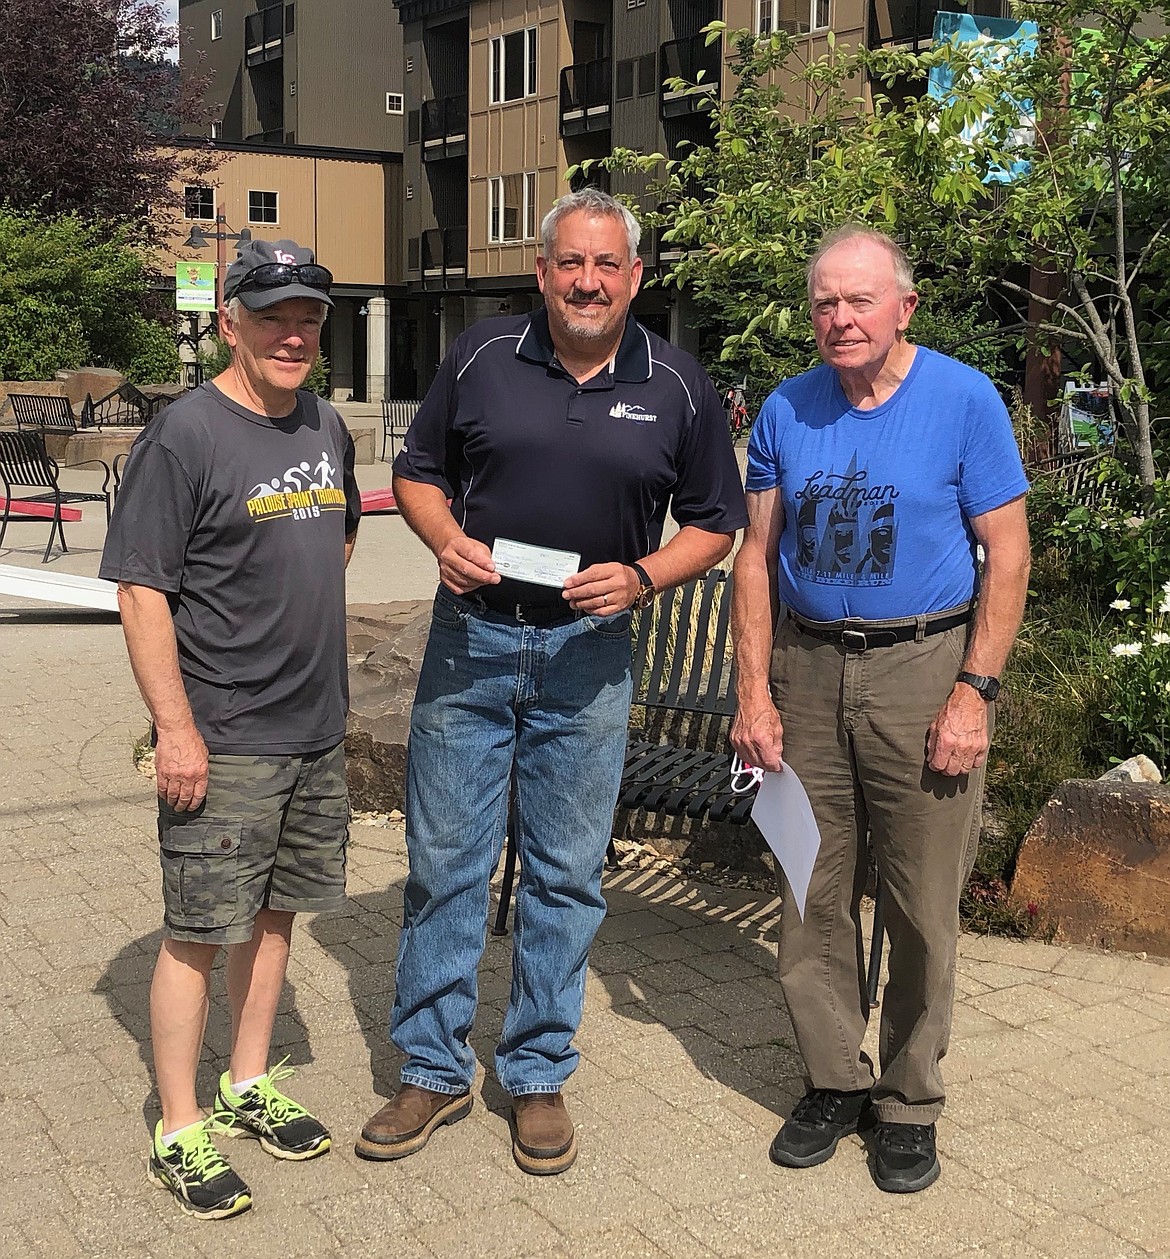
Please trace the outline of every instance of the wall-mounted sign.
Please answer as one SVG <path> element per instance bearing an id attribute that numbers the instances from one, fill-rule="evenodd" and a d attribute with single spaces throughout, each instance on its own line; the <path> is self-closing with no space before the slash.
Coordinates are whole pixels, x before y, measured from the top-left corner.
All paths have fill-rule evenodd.
<path id="1" fill-rule="evenodd" d="M 180 311 L 214 311 L 216 307 L 216 264 L 212 262 L 176 262 L 176 309 Z"/>

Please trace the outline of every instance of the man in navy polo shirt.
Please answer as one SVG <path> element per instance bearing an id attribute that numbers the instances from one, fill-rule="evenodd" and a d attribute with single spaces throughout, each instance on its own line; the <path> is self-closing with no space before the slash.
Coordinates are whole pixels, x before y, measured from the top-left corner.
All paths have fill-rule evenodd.
<path id="1" fill-rule="evenodd" d="M 397 1159 L 421 1149 L 435 1129 L 469 1114 L 476 1056 L 468 1043 L 477 1003 L 476 970 L 485 943 L 489 880 L 505 840 L 510 792 L 515 792 L 519 862 L 512 993 L 496 1055 L 497 1078 L 513 1099 L 513 1154 L 521 1169 L 537 1175 L 563 1172 L 576 1158 L 575 1132 L 560 1093 L 579 1057 L 572 1042 L 581 1017 L 588 950 L 606 910 L 600 880 L 623 766 L 631 688 L 629 630 L 631 610 L 725 558 L 747 517 L 725 416 L 711 383 L 696 361 L 643 329 L 628 313 L 641 278 L 638 222 L 611 196 L 590 188 L 562 198 L 544 219 L 537 277 L 546 305 L 535 314 L 482 321 L 456 340 L 395 461 L 394 491 L 404 518 L 437 557 L 440 583 L 412 716 L 406 798 L 409 862 L 390 1036 L 405 1055 L 399 1092 L 363 1127 L 356 1151 L 365 1158 Z M 680 531 L 660 545 L 668 505 Z"/>

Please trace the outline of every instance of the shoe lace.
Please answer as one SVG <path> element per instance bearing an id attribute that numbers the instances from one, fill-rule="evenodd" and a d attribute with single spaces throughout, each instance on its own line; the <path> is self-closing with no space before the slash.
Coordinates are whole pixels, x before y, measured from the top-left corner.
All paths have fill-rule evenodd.
<path id="1" fill-rule="evenodd" d="M 284 1123 L 310 1115 L 304 1107 L 279 1091 L 275 1086 L 276 1082 L 292 1077 L 295 1073 L 294 1068 L 284 1066 L 288 1061 L 287 1057 L 274 1066 L 253 1086 L 263 1099 L 267 1113 L 275 1122 Z"/>
<path id="2" fill-rule="evenodd" d="M 930 1126 L 899 1123 L 888 1123 L 882 1126 L 881 1135 L 881 1143 L 888 1148 L 917 1154 L 926 1152 L 929 1148 L 932 1134 Z"/>
<path id="3" fill-rule="evenodd" d="M 792 1119 L 802 1122 L 817 1122 L 832 1121 L 840 1107 L 840 1099 L 832 1090 L 814 1089 L 799 1099 L 792 1109 Z"/>
<path id="4" fill-rule="evenodd" d="M 179 1147 L 184 1171 L 196 1174 L 201 1180 L 206 1181 L 231 1170 L 211 1140 L 209 1129 L 210 1121 L 206 1121 L 191 1132 L 176 1139 L 176 1143 Z M 219 1120 L 218 1110 L 210 1119 Z"/>

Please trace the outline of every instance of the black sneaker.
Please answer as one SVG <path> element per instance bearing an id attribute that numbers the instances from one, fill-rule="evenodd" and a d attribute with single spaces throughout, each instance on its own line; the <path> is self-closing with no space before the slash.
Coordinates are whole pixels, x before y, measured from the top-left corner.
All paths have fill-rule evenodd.
<path id="1" fill-rule="evenodd" d="M 929 1126 L 903 1123 L 879 1122 L 875 1134 L 875 1157 L 873 1178 L 879 1189 L 891 1193 L 911 1193 L 924 1189 L 936 1181 L 941 1171 L 936 1150 L 935 1124 Z"/>
<path id="2" fill-rule="evenodd" d="M 331 1148 L 331 1138 L 327 1129 L 303 1107 L 280 1092 L 274 1083 L 293 1075 L 293 1069 L 284 1067 L 283 1062 L 268 1072 L 238 1097 L 231 1087 L 230 1073 L 221 1075 L 214 1119 L 221 1121 L 219 1130 L 226 1135 L 245 1135 L 257 1138 L 264 1149 L 275 1157 L 286 1160 L 308 1160 L 324 1154 Z"/>
<path id="3" fill-rule="evenodd" d="M 828 1089 L 812 1089 L 794 1105 L 791 1117 L 782 1127 L 772 1142 L 769 1153 L 773 1163 L 796 1168 L 806 1168 L 825 1162 L 833 1155 L 841 1138 L 857 1130 L 859 1122 L 869 1103 L 869 1090 L 847 1092 Z"/>
<path id="4" fill-rule="evenodd" d="M 248 1187 L 221 1156 L 212 1143 L 208 1121 L 192 1126 L 181 1133 L 170 1146 L 163 1145 L 161 1120 L 157 1125 L 147 1168 L 148 1179 L 157 1187 L 169 1189 L 185 1213 L 200 1219 L 220 1219 L 232 1217 L 248 1210 L 253 1203 Z"/>

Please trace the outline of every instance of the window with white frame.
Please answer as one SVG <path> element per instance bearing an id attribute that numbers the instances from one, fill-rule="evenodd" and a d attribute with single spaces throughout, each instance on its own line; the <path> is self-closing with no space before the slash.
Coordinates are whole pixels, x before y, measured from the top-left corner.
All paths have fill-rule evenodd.
<path id="1" fill-rule="evenodd" d="M 216 9 L 211 11 L 210 19 L 211 29 L 211 40 L 217 40 L 223 37 L 223 13 L 222 9 Z"/>
<path id="2" fill-rule="evenodd" d="M 221 120 L 216 120 L 211 122 L 210 127 L 210 138 L 213 140 L 218 140 L 222 138 L 222 134 L 223 124 Z"/>
<path id="3" fill-rule="evenodd" d="M 385 108 L 387 114 L 400 115 L 404 114 L 404 96 L 400 93 L 387 92 L 385 95 Z"/>
<path id="4" fill-rule="evenodd" d="M 213 221 L 215 217 L 215 200 L 213 188 L 204 186 L 184 186 L 184 218 L 190 220 Z"/>
<path id="5" fill-rule="evenodd" d="M 762 36 L 771 34 L 775 28 L 775 8 L 776 0 L 756 0 L 756 15 L 755 30 L 757 34 Z"/>
<path id="6" fill-rule="evenodd" d="M 279 222 L 278 213 L 278 194 L 274 191 L 265 191 L 249 190 L 248 195 L 248 218 L 251 223 L 275 224 Z"/>
<path id="7" fill-rule="evenodd" d="M 493 38 L 490 43 L 490 103 L 499 104 L 535 95 L 537 90 L 537 28 L 533 26 Z"/>
<path id="8" fill-rule="evenodd" d="M 536 172 L 525 172 L 489 178 L 489 243 L 506 243 L 535 239 L 536 233 Z"/>
<path id="9" fill-rule="evenodd" d="M 810 0 L 810 30 L 820 30 L 830 27 L 830 0 Z"/>

